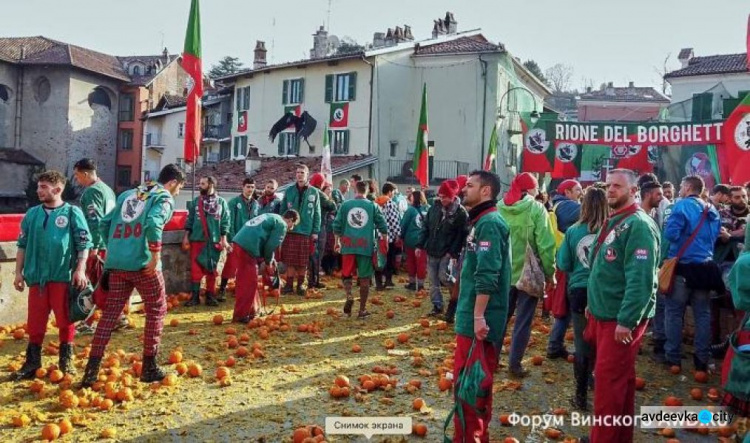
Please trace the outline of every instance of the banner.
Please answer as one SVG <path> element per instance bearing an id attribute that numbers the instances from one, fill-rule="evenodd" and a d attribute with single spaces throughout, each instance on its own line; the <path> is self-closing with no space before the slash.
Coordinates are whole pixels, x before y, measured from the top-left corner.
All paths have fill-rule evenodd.
<path id="1" fill-rule="evenodd" d="M 342 103 L 331 103 L 330 108 L 330 119 L 329 124 L 331 128 L 346 128 L 348 125 L 348 114 L 349 102 L 344 102 Z"/>
<path id="2" fill-rule="evenodd" d="M 238 121 L 237 132 L 242 133 L 246 132 L 248 127 L 248 119 L 247 121 L 248 112 L 246 111 L 241 111 L 238 115 Z"/>
<path id="3" fill-rule="evenodd" d="M 546 140 L 554 143 L 565 142 L 574 144 L 621 145 L 665 146 L 670 145 L 695 145 L 718 144 L 723 143 L 723 121 L 718 121 L 698 123 L 596 123 L 547 121 L 538 123 L 536 128 L 544 128 Z"/>

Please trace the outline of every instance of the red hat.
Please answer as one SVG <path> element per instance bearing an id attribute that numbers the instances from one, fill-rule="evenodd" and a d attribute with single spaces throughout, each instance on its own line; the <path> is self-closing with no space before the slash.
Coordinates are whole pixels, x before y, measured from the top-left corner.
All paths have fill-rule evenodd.
<path id="1" fill-rule="evenodd" d="M 533 175 L 527 172 L 525 172 L 516 176 L 513 180 L 510 188 L 504 199 L 504 203 L 509 206 L 514 204 L 521 199 L 523 191 L 524 192 L 538 187 L 538 181 Z"/>
<path id="2" fill-rule="evenodd" d="M 321 173 L 316 173 L 311 176 L 309 180 L 309 184 L 314 187 L 320 189 L 322 188 L 325 182 L 325 176 Z"/>
<path id="3" fill-rule="evenodd" d="M 445 180 L 440 186 L 438 190 L 438 195 L 453 198 L 455 198 L 459 191 L 459 183 L 455 180 Z"/>
<path id="4" fill-rule="evenodd" d="M 466 175 L 458 175 L 455 180 L 458 184 L 459 188 L 459 190 L 461 190 L 465 187 L 468 180 L 468 176 Z"/>
<path id="5" fill-rule="evenodd" d="M 577 186 L 581 186 L 579 182 L 575 180 L 571 179 L 567 179 L 560 183 L 557 188 L 557 193 L 562 195 L 563 194 L 568 190 L 575 188 Z"/>

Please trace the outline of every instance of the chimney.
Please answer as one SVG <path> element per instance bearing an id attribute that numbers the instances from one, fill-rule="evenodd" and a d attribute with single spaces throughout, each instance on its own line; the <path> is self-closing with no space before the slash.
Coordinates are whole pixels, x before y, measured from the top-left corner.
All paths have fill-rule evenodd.
<path id="1" fill-rule="evenodd" d="M 628 87 L 632 89 L 635 87 L 634 84 L 634 82 L 632 81 L 630 81 Z"/>
<path id="2" fill-rule="evenodd" d="M 169 53 L 167 48 L 165 47 L 163 50 L 162 54 L 167 64 L 169 61 Z"/>
<path id="3" fill-rule="evenodd" d="M 593 90 L 592 86 L 587 86 L 586 88 L 586 92 L 587 94 L 592 93 L 592 88 Z"/>
<path id="4" fill-rule="evenodd" d="M 265 41 L 256 41 L 256 46 L 254 50 L 254 58 L 253 69 L 261 69 L 267 65 L 267 51 L 265 47 Z"/>
<path id="5" fill-rule="evenodd" d="M 633 81 L 630 81 L 628 85 L 628 94 L 631 95 L 635 95 L 636 93 L 636 91 L 635 86 Z"/>
<path id="6" fill-rule="evenodd" d="M 452 12 L 448 11 L 447 13 L 446 11 L 446 16 L 444 21 L 447 34 L 455 34 L 457 31 L 457 21 L 456 21 Z"/>
<path id="7" fill-rule="evenodd" d="M 613 82 L 608 82 L 607 87 L 605 91 L 605 94 L 610 96 L 614 96 L 615 94 L 615 90 L 613 84 Z"/>
<path id="8" fill-rule="evenodd" d="M 319 30 L 313 35 L 314 39 L 314 43 L 313 47 L 310 52 L 310 58 L 322 58 L 328 56 L 328 48 L 329 44 L 328 39 L 328 32 L 326 31 L 324 26 L 320 26 Z"/>
<path id="9" fill-rule="evenodd" d="M 693 48 L 682 48 L 678 56 L 678 60 L 679 60 L 681 64 L 681 68 L 685 68 L 689 65 L 691 60 L 694 56 L 694 53 Z"/>
<path id="10" fill-rule="evenodd" d="M 392 46 L 395 44 L 394 41 L 394 33 L 392 29 L 390 28 L 389 27 L 385 36 L 385 46 Z"/>
<path id="11" fill-rule="evenodd" d="M 379 48 L 385 46 L 385 33 L 381 32 L 375 32 L 373 38 L 373 48 Z"/>
<path id="12" fill-rule="evenodd" d="M 396 45 L 404 40 L 404 35 L 403 30 L 400 26 L 396 26 L 394 32 L 394 38 Z"/>
<path id="13" fill-rule="evenodd" d="M 404 39 L 408 41 L 413 41 L 414 39 L 411 29 L 411 26 L 407 25 L 404 25 Z"/>

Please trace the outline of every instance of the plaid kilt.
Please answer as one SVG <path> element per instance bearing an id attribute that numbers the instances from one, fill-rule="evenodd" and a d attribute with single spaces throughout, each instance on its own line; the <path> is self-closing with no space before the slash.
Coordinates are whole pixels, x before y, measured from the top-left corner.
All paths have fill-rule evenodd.
<path id="1" fill-rule="evenodd" d="M 286 266 L 303 269 L 307 269 L 307 268 L 311 254 L 311 238 L 305 235 L 294 233 L 288 233 L 281 247 L 281 260 Z"/>

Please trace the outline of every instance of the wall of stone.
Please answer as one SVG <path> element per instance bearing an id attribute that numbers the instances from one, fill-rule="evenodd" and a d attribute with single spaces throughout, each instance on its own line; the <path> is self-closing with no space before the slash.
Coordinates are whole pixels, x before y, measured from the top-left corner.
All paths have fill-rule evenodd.
<path id="1" fill-rule="evenodd" d="M 15 266 L 15 258 L 17 250 L 14 242 L 0 242 L 0 325 L 4 325 L 25 322 L 27 315 L 28 289 L 21 293 L 17 292 L 13 286 Z M 180 245 L 184 231 L 166 231 L 163 238 L 164 249 L 163 254 L 163 270 L 168 294 L 179 292 L 189 291 L 189 257 L 188 252 L 182 250 Z"/>
<path id="2" fill-rule="evenodd" d="M 14 144 L 15 115 L 16 111 L 17 87 L 17 80 L 18 68 L 8 63 L 0 62 L 0 86 L 6 87 L 10 93 L 7 101 L 0 99 L 0 148 L 12 148 Z"/>

